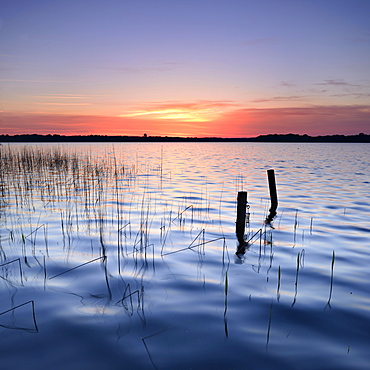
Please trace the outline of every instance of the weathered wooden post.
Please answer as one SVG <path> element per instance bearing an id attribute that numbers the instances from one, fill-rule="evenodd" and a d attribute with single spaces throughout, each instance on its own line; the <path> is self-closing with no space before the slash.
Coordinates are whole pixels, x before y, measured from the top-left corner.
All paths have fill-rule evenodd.
<path id="1" fill-rule="evenodd" d="M 242 244 L 244 243 L 244 235 L 246 219 L 247 196 L 247 192 L 238 192 L 237 203 L 237 212 L 236 229 L 236 233 L 239 243 Z"/>
<path id="2" fill-rule="evenodd" d="M 271 206 L 269 210 L 269 214 L 265 221 L 267 223 L 271 223 L 277 213 L 276 211 L 278 204 L 275 176 L 274 169 L 270 169 L 268 170 L 267 171 L 269 188 L 271 204 Z"/>

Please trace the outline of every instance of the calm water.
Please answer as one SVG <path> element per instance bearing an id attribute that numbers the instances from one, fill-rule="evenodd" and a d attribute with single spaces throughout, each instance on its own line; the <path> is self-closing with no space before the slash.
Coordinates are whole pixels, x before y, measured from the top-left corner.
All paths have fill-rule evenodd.
<path id="1" fill-rule="evenodd" d="M 24 145 L 1 145 L 0 252 L 0 350 L 1 368 L 108 369 L 368 369 L 370 361 L 370 220 L 370 144 L 262 144 L 242 143 L 87 144 L 27 145 L 32 161 L 26 155 Z M 238 244 L 235 234 L 236 200 L 238 191 L 247 191 L 250 216 L 246 228 L 246 239 L 253 237 L 243 257 L 234 255 Z M 263 224 L 270 206 L 266 171 L 275 168 L 279 202 L 278 213 L 272 228 Z"/>

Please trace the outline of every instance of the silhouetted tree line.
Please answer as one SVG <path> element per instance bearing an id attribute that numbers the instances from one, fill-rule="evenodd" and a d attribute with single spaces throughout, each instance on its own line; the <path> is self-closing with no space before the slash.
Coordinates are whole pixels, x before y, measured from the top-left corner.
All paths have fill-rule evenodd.
<path id="1" fill-rule="evenodd" d="M 253 138 L 225 138 L 209 137 L 205 138 L 189 137 L 148 136 L 145 134 L 142 136 L 119 136 L 97 135 L 73 135 L 71 136 L 55 134 L 39 135 L 41 134 L 0 135 L 0 142 L 324 142 L 343 143 L 347 142 L 366 143 L 370 143 L 370 135 L 362 133 L 355 135 L 336 135 L 314 136 L 295 134 L 290 133 L 288 134 L 273 134 L 263 135 Z"/>
<path id="2" fill-rule="evenodd" d="M 261 135 L 253 139 L 252 141 L 261 142 L 340 142 L 355 142 L 370 143 L 370 135 L 362 133 L 355 135 L 337 135 L 314 136 L 310 136 L 306 134 L 302 135 L 289 133 L 290 134 L 275 134 Z"/>

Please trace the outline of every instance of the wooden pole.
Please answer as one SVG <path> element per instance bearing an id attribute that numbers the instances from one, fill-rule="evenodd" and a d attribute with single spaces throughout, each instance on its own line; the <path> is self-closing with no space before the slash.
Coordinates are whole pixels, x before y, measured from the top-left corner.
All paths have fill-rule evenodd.
<path id="1" fill-rule="evenodd" d="M 274 169 L 271 169 L 267 170 L 269 188 L 271 204 L 268 217 L 266 219 L 266 223 L 271 223 L 273 219 L 276 215 L 276 211 L 278 204 L 275 176 Z"/>
<path id="2" fill-rule="evenodd" d="M 267 169 L 269 188 L 270 192 L 271 206 L 277 208 L 278 204 L 278 202 L 276 186 L 275 176 L 274 169 L 269 169 L 268 171 Z"/>
<path id="3" fill-rule="evenodd" d="M 237 211 L 236 230 L 236 234 L 239 241 L 239 242 L 244 241 L 244 236 L 246 217 L 247 196 L 247 192 L 238 192 L 237 203 Z"/>

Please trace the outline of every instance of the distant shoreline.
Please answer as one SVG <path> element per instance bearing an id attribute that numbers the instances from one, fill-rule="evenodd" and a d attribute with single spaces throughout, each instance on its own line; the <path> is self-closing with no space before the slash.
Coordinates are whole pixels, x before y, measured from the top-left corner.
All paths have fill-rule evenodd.
<path id="1" fill-rule="evenodd" d="M 314 136 L 294 134 L 275 134 L 261 135 L 251 138 L 228 138 L 208 137 L 204 138 L 190 137 L 146 136 L 120 136 L 98 135 L 74 135 L 70 136 L 66 135 L 50 134 L 46 135 L 32 134 L 10 135 L 0 135 L 0 143 L 21 142 L 29 143 L 36 142 L 148 142 L 235 142 L 296 142 L 301 143 L 305 142 L 310 143 L 370 143 L 370 134 L 361 133 L 356 135 L 336 135 Z"/>

